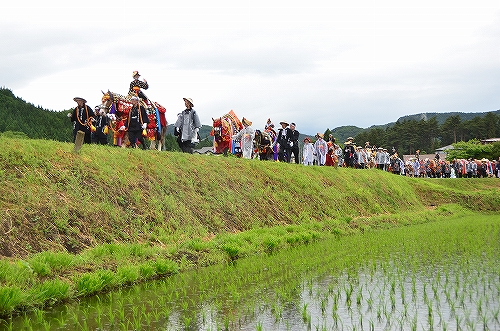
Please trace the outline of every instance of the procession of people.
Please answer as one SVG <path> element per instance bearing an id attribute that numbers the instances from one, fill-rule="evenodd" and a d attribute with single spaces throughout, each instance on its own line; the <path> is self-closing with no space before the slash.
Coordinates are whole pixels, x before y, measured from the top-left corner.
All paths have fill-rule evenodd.
<path id="1" fill-rule="evenodd" d="M 276 131 L 273 123 L 269 117 L 262 130 L 253 128 L 250 120 L 244 117 L 239 125 L 243 127 L 232 135 L 230 139 L 239 144 L 239 156 L 246 159 L 270 160 L 296 164 L 355 168 L 359 169 L 374 168 L 400 175 L 416 177 L 468 178 L 493 176 L 500 177 L 500 159 L 496 161 L 467 159 L 449 161 L 440 159 L 438 153 L 434 159 L 420 159 L 420 151 L 416 151 L 414 158 L 404 161 L 393 147 L 390 152 L 385 148 L 373 146 L 368 142 L 357 146 L 353 137 L 348 137 L 342 147 L 331 134 L 326 141 L 323 134 L 318 132 L 314 138 L 306 137 L 302 143 L 302 151 L 300 150 L 299 139 L 300 134 L 294 122 L 280 121 L 280 128 Z M 151 102 L 144 92 L 150 87 L 145 78 L 141 80 L 138 70 L 132 72 L 133 79 L 129 86 L 127 100 L 128 108 L 120 113 L 109 106 L 109 113 L 104 104 L 91 109 L 84 98 L 78 96 L 73 99 L 78 105 L 67 115 L 73 123 L 73 139 L 76 143 L 78 133 L 84 144 L 96 143 L 104 145 L 108 144 L 108 133 L 113 132 L 113 142 L 115 146 L 147 149 L 145 138 L 153 141 L 160 138 L 150 132 L 156 132 L 160 126 L 166 127 L 165 111 L 152 113 L 152 108 L 157 108 L 158 104 Z M 187 98 L 183 98 L 185 109 L 177 115 L 174 131 L 180 151 L 193 154 L 195 145 L 200 140 L 199 131 L 202 126 L 198 115 L 194 108 L 194 100 Z M 128 142 L 123 144 L 126 137 Z"/>

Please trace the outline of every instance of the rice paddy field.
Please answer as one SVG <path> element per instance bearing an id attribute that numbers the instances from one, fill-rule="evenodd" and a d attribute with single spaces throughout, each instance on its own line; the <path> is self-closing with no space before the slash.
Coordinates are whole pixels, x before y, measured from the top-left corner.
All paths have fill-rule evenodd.
<path id="1" fill-rule="evenodd" d="M 59 305 L 49 310 L 34 310 L 3 320 L 0 326 L 1 330 L 442 330 L 500 330 L 500 215 L 465 211 L 448 217 L 437 217 L 433 221 L 408 226 L 373 230 L 346 236 L 331 235 L 314 242 L 268 254 L 244 257 L 228 264 L 219 264 L 179 273 L 163 279 L 104 293 Z"/>

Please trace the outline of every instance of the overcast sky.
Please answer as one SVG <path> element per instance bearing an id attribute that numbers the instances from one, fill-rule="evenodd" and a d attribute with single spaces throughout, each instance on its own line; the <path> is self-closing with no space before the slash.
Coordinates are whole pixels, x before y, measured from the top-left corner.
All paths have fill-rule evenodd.
<path id="1" fill-rule="evenodd" d="M 92 107 L 100 103 L 101 89 L 126 95 L 133 71 L 137 69 L 150 85 L 146 95 L 167 108 L 167 120 L 172 123 L 184 108 L 183 97 L 191 97 L 203 124 L 211 124 L 211 118 L 220 116 L 232 109 L 240 118 L 245 117 L 254 122 L 253 128 L 262 128 L 269 116 L 275 124 L 283 120 L 296 123 L 299 131 L 310 134 L 345 125 L 364 127 L 396 121 L 401 116 L 424 112 L 482 112 L 500 109 L 500 1 L 425 1 L 387 1 L 383 0 L 335 1 L 147 1 L 62 1 L 14 0 L 3 4 L 0 13 L 0 86 L 8 88 L 24 100 L 51 110 L 65 110 L 76 106 L 73 97 L 82 96 Z"/>

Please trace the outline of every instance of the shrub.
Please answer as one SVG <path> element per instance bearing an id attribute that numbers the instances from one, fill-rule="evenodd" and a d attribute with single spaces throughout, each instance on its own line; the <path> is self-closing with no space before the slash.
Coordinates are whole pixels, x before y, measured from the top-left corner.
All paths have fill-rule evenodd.
<path id="1" fill-rule="evenodd" d="M 116 281 L 120 284 L 131 284 L 135 282 L 139 279 L 140 275 L 140 272 L 139 267 L 135 266 L 123 266 L 119 268 L 118 268 L 116 272 Z"/>

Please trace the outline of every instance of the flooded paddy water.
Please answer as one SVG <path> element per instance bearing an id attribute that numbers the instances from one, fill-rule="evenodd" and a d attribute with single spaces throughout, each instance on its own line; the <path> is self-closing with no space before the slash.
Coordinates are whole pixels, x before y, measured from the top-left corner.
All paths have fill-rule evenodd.
<path id="1" fill-rule="evenodd" d="M 231 265 L 206 267 L 186 272 L 164 279 L 114 291 L 53 308 L 48 311 L 35 311 L 13 318 L 0 325 L 0 329 L 11 330 L 496 330 L 500 329 L 500 216 L 473 215 L 450 220 L 393 229 L 372 231 L 364 234 L 327 240 L 266 256 L 247 257 Z"/>

